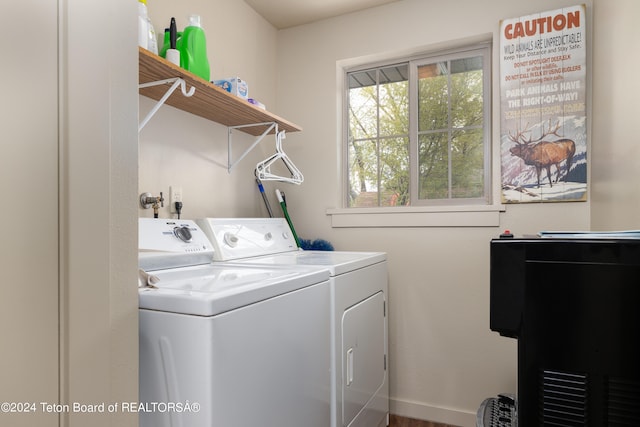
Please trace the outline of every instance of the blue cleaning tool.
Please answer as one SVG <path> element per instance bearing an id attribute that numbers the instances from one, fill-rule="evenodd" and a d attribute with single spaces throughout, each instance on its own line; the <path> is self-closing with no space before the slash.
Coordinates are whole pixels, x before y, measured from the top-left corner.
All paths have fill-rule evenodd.
<path id="1" fill-rule="evenodd" d="M 329 251 L 333 251 L 334 249 L 333 245 L 329 242 L 325 240 L 321 239 L 309 240 L 311 239 L 300 239 L 297 235 L 292 222 L 289 216 L 286 203 L 285 194 L 276 188 L 276 194 L 282 208 L 285 217 L 296 241 L 298 247 L 304 250 Z"/>
<path id="2" fill-rule="evenodd" d="M 268 212 L 270 218 L 273 218 L 273 212 L 270 205 L 269 201 L 265 193 L 265 191 L 262 183 L 260 179 L 256 177 L 256 182 Z"/>
<path id="3" fill-rule="evenodd" d="M 325 240 L 321 239 L 309 240 L 311 239 L 300 239 L 300 247 L 304 250 L 328 251 L 333 251 L 334 249 L 333 245 L 329 242 Z"/>

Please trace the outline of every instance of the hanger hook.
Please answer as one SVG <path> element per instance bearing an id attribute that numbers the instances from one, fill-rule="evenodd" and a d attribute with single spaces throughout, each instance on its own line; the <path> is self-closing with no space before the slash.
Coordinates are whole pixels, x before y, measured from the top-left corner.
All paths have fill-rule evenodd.
<path id="1" fill-rule="evenodd" d="M 180 82 L 182 94 L 186 97 L 191 97 L 195 92 L 195 87 L 193 86 L 192 85 L 188 91 L 186 89 L 186 81 L 182 79 L 179 80 L 182 82 Z"/>

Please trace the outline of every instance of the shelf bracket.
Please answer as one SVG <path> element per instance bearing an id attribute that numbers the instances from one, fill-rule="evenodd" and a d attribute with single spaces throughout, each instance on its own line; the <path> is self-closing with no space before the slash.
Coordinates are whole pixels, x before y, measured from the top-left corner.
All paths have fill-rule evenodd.
<path id="1" fill-rule="evenodd" d="M 231 173 L 232 169 L 252 150 L 261 142 L 264 137 L 268 134 L 275 128 L 276 135 L 278 131 L 278 126 L 277 122 L 264 122 L 260 123 L 232 126 L 228 127 L 228 173 Z M 234 162 L 232 159 L 232 134 L 234 129 L 238 129 L 250 127 L 255 127 L 258 126 L 268 126 L 266 130 L 259 136 L 256 137 L 256 139 L 251 146 L 244 151 Z"/>
<path id="2" fill-rule="evenodd" d="M 195 93 L 195 87 L 192 86 L 187 92 L 186 87 L 186 83 L 184 79 L 177 77 L 175 78 L 165 79 L 163 80 L 139 84 L 139 89 L 166 84 L 172 83 L 171 87 L 167 91 L 151 110 L 149 112 L 139 125 L 138 132 L 140 132 L 148 122 L 155 114 L 177 88 L 180 86 L 183 96 L 190 97 Z"/>

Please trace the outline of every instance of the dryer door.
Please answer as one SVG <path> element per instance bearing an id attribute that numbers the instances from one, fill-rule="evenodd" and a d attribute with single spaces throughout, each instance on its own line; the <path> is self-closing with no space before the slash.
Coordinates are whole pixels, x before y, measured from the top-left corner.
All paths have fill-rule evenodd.
<path id="1" fill-rule="evenodd" d="M 347 426 L 353 421 L 384 384 L 386 371 L 386 359 L 385 346 L 386 338 L 384 293 L 380 291 L 346 310 L 342 318 L 342 364 L 343 370 L 342 374 L 343 404 L 342 425 Z"/>

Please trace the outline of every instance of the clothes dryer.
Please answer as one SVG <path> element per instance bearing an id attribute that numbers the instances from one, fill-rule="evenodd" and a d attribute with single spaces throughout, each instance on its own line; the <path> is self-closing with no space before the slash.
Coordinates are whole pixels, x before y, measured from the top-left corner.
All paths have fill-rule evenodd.
<path id="1" fill-rule="evenodd" d="M 282 218 L 210 218 L 197 221 L 214 246 L 214 259 L 219 263 L 237 263 L 268 266 L 294 267 L 304 269 L 313 266 L 329 270 L 330 275 L 331 363 L 331 427 L 368 427 L 387 426 L 389 421 L 388 377 L 387 360 L 388 349 L 387 326 L 387 312 L 388 278 L 386 254 L 379 252 L 307 251 L 299 250 L 286 221 Z"/>
<path id="2" fill-rule="evenodd" d="M 302 269 L 276 266 L 211 264 L 212 246 L 195 222 L 139 219 L 140 267 L 155 278 L 153 287 L 139 288 L 140 368 L 140 426 L 145 427 L 189 427 L 306 426 L 325 427 L 330 425 L 330 382 L 326 374 L 330 368 L 330 358 L 326 351 L 330 340 L 328 271 L 315 268 Z"/>

